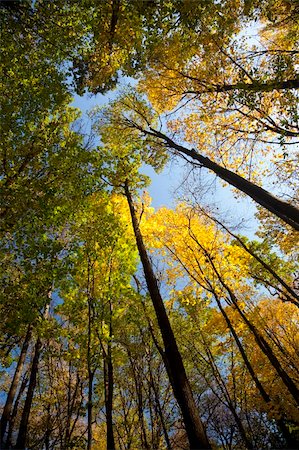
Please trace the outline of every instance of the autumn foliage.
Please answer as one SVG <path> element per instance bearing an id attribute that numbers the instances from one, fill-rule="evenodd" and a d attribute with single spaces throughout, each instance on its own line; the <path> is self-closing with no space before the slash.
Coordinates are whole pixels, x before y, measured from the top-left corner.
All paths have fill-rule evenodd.
<path id="1" fill-rule="evenodd" d="M 1 47 L 0 228 L 0 449 L 82 450 L 297 449 L 299 444 L 299 365 L 298 202 L 299 76 L 298 69 L 299 9 L 297 1 L 179 0 L 34 1 L 0 1 Z M 150 199 L 150 169 L 163 176 L 179 173 L 174 201 L 162 206 L 156 193 Z M 86 114 L 72 104 L 88 104 L 90 98 L 98 105 Z M 169 189 L 161 181 L 160 192 Z"/>

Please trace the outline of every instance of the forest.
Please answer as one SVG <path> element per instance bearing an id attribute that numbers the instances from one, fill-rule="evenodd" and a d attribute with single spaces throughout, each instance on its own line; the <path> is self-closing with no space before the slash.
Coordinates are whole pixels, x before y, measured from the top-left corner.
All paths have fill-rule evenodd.
<path id="1" fill-rule="evenodd" d="M 299 212 L 298 205 L 299 151 L 299 0 L 0 0 L 1 46 L 0 178 L 0 448 L 20 450 L 196 450 L 299 449 L 299 277 L 298 260 Z M 170 201 L 153 207 L 151 174 L 157 177 L 161 196 L 168 188 L 163 180 L 174 174 L 178 181 Z"/>

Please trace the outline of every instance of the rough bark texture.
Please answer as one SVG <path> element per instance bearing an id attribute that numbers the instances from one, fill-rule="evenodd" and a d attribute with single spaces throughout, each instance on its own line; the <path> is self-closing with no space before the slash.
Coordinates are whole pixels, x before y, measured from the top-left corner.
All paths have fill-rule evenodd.
<path id="1" fill-rule="evenodd" d="M 166 363 L 166 367 L 172 388 L 177 401 L 180 407 L 188 438 L 191 449 L 211 449 L 210 445 L 207 439 L 203 425 L 199 416 L 182 360 L 171 325 L 169 321 L 153 270 L 145 248 L 136 215 L 131 195 L 128 186 L 128 182 L 126 182 L 125 191 L 130 210 L 133 228 L 140 257 L 144 272 L 148 290 L 151 297 L 162 336 L 164 347 L 164 356 Z"/>

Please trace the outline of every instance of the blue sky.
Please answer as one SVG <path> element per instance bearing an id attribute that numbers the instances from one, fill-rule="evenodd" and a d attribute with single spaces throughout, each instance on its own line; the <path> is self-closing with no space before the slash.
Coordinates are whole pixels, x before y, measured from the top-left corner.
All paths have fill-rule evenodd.
<path id="1" fill-rule="evenodd" d="M 143 168 L 145 174 L 151 177 L 151 184 L 148 189 L 150 195 L 152 199 L 152 206 L 156 208 L 166 206 L 171 208 L 175 207 L 175 203 L 186 196 L 186 190 L 192 190 L 192 193 L 200 202 L 202 206 L 207 205 L 212 206 L 219 214 L 220 219 L 225 220 L 226 224 L 241 227 L 238 231 L 252 238 L 257 227 L 257 222 L 254 217 L 256 209 L 253 201 L 247 197 L 237 198 L 229 186 L 223 186 L 220 180 L 212 174 L 206 169 L 197 169 L 190 174 L 191 165 L 188 165 L 184 162 L 177 159 L 169 161 L 162 173 L 157 174 L 151 167 L 147 166 Z M 82 118 L 84 123 L 88 124 L 88 120 L 87 113 L 94 107 L 103 105 L 116 97 L 119 91 L 115 90 L 105 95 L 99 94 L 95 95 L 87 94 L 83 96 L 74 95 L 73 106 L 78 107 L 82 112 Z"/>

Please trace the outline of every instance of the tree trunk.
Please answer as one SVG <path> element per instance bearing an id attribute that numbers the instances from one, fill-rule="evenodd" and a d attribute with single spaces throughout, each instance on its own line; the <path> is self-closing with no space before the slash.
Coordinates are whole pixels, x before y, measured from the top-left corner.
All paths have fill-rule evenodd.
<path id="1" fill-rule="evenodd" d="M 149 357 L 148 363 L 148 367 L 150 378 L 150 384 L 153 390 L 155 399 L 156 408 L 159 418 L 160 419 L 164 437 L 167 450 L 171 450 L 171 445 L 167 430 L 167 429 L 164 418 L 158 391 L 154 379 L 152 371 L 151 363 Z"/>
<path id="2" fill-rule="evenodd" d="M 106 415 L 107 437 L 107 450 L 115 450 L 115 445 L 113 429 L 113 395 L 114 379 L 113 374 L 112 351 L 112 314 L 112 305 L 110 300 L 109 302 L 109 311 L 110 315 L 109 330 L 109 339 L 107 347 L 107 353 L 105 359 L 105 403 Z"/>
<path id="3" fill-rule="evenodd" d="M 173 331 L 170 324 L 152 267 L 145 248 L 136 215 L 131 195 L 128 187 L 128 183 L 126 180 L 125 191 L 130 210 L 133 228 L 140 257 L 144 272 L 148 290 L 151 297 L 162 336 L 164 345 L 164 356 L 166 363 L 166 367 L 171 385 L 176 399 L 180 407 L 188 438 L 191 449 L 207 449 L 211 448 L 206 436 L 204 428 L 198 413 L 189 382 L 186 374 L 181 355 L 178 348 Z"/>
<path id="4" fill-rule="evenodd" d="M 12 409 L 15 396 L 22 372 L 26 356 L 32 333 L 32 327 L 30 324 L 27 329 L 27 332 L 22 346 L 21 351 L 15 371 L 13 379 L 11 383 L 10 389 L 8 393 L 5 405 L 3 411 L 0 424 L 1 433 L 0 444 L 1 448 L 4 444 L 4 437 L 8 423 L 9 423 Z"/>
<path id="5" fill-rule="evenodd" d="M 88 434 L 87 441 L 87 450 L 92 450 L 92 423 L 93 419 L 92 415 L 93 411 L 93 398 L 92 400 L 93 393 L 93 385 L 94 371 L 92 370 L 91 351 L 91 340 L 92 310 L 92 306 L 91 304 L 92 300 L 89 294 L 88 297 L 88 333 L 87 354 L 87 358 L 88 380 L 88 391 L 87 414 L 87 436 Z M 89 260 L 88 262 L 88 289 L 89 287 L 89 281 L 90 271 Z"/>
<path id="6" fill-rule="evenodd" d="M 92 399 L 93 389 L 93 382 L 94 374 L 92 371 L 88 370 L 88 403 L 87 407 L 88 423 L 88 435 L 87 448 L 88 450 L 92 450 L 92 424 L 93 416 L 92 418 L 93 408 L 93 403 Z"/>
<path id="7" fill-rule="evenodd" d="M 233 84 L 218 84 L 220 85 L 212 84 L 210 85 L 201 81 L 201 80 L 195 77 L 190 76 L 187 74 L 181 73 L 183 77 L 187 78 L 191 80 L 199 83 L 203 88 L 198 90 L 187 91 L 186 93 L 193 93 L 198 95 L 206 93 L 221 93 L 235 91 L 258 92 L 270 92 L 274 90 L 280 90 L 299 89 L 299 79 L 297 78 L 281 81 L 275 80 L 271 80 L 264 82 L 255 81 L 248 83 L 240 82 Z"/>
<path id="8" fill-rule="evenodd" d="M 273 352 L 271 347 L 255 326 L 247 317 L 239 307 L 238 300 L 228 285 L 224 281 L 217 269 L 209 253 L 197 242 L 200 248 L 204 253 L 204 254 L 209 261 L 220 283 L 226 290 L 233 305 L 254 336 L 256 343 L 272 365 L 273 367 L 295 401 L 298 405 L 299 391 L 294 382 L 283 368 Z M 215 293 L 210 283 L 209 282 L 210 290 L 213 292 L 215 299 L 222 314 L 225 319 L 228 326 L 234 337 L 241 354 L 248 370 L 251 375 L 254 382 L 262 397 L 266 403 L 271 402 L 271 398 L 266 392 L 254 371 L 248 359 L 241 343 L 230 320 L 221 304 L 220 300 Z M 289 442 L 291 436 L 286 427 L 281 426 L 281 418 L 277 423 L 286 441 Z"/>
<path id="9" fill-rule="evenodd" d="M 167 146 L 177 151 L 181 154 L 185 155 L 200 163 L 200 165 L 214 172 L 215 174 L 228 183 L 249 196 L 259 204 L 291 226 L 296 230 L 299 231 L 299 210 L 294 206 L 277 198 L 267 191 L 266 190 L 247 180 L 235 173 L 219 165 L 208 158 L 200 154 L 193 149 L 187 149 L 187 148 L 177 144 L 171 139 L 162 133 L 150 127 L 151 132 L 143 131 L 148 134 L 158 137 L 165 142 Z"/>
<path id="10" fill-rule="evenodd" d="M 12 437 L 15 423 L 18 411 L 19 404 L 23 394 L 26 388 L 28 380 L 27 376 L 26 374 L 23 378 L 19 391 L 14 404 L 13 410 L 11 414 L 7 436 L 6 442 L 3 448 L 11 448 L 12 446 Z"/>
<path id="11" fill-rule="evenodd" d="M 33 359 L 32 363 L 28 389 L 26 398 L 20 423 L 18 436 L 15 448 L 18 450 L 24 449 L 26 445 L 27 433 L 30 412 L 33 398 L 34 392 L 36 385 L 38 369 L 39 360 L 41 347 L 41 341 L 38 337 L 35 346 Z"/>
<path id="12" fill-rule="evenodd" d="M 239 307 L 239 305 L 234 302 L 235 307 L 244 321 L 247 325 L 250 330 L 253 334 L 256 342 L 259 347 L 268 359 L 274 368 L 284 384 L 297 405 L 299 405 L 299 390 L 296 385 L 292 379 L 283 368 L 280 363 L 273 351 L 271 347 L 265 339 L 259 332 L 257 329 L 249 320 Z"/>
<path id="13" fill-rule="evenodd" d="M 271 400 L 268 394 L 263 387 L 250 362 L 245 351 L 241 342 L 225 310 L 222 306 L 220 300 L 214 294 L 217 304 L 226 322 L 229 329 L 233 336 L 238 348 L 240 352 L 247 369 L 249 372 L 254 382 L 257 389 L 265 402 L 269 403 Z"/>
<path id="14" fill-rule="evenodd" d="M 47 415 L 46 428 L 45 432 L 44 439 L 45 450 L 50 450 L 50 446 L 51 428 L 51 408 L 49 404 L 47 407 Z"/>
<path id="15" fill-rule="evenodd" d="M 231 231 L 220 221 L 206 212 L 201 206 L 199 211 L 215 223 L 219 225 L 243 247 L 247 253 L 248 253 L 267 271 L 271 274 L 276 281 L 294 298 L 292 299 L 288 298 L 286 299 L 295 305 L 295 306 L 299 307 L 299 296 L 291 286 L 285 282 L 273 268 L 268 264 L 254 251 L 237 235 Z M 251 276 L 255 276 L 252 274 L 251 272 Z M 277 289 L 274 285 L 273 287 Z M 281 292 L 285 295 L 283 291 Z"/>
<path id="16" fill-rule="evenodd" d="M 132 370 L 137 400 L 138 416 L 139 423 L 141 430 L 141 436 L 142 448 L 145 450 L 150 450 L 150 448 L 147 439 L 146 429 L 144 421 L 144 412 L 143 389 L 143 379 L 142 374 L 140 377 L 140 372 L 142 373 L 139 367 L 135 363 L 130 350 L 129 347 L 126 348 L 130 363 Z"/>
<path id="17" fill-rule="evenodd" d="M 284 369 L 281 365 L 279 361 L 273 351 L 271 347 L 263 336 L 258 330 L 255 326 L 247 317 L 241 309 L 238 304 L 238 300 L 228 285 L 224 281 L 220 275 L 214 263 L 209 254 L 205 250 L 205 253 L 209 260 L 212 267 L 216 274 L 219 281 L 226 290 L 228 292 L 230 301 L 232 302 L 235 308 L 252 333 L 258 346 L 260 349 L 268 359 L 286 387 L 293 398 L 296 404 L 299 405 L 299 390 L 296 385 L 292 379 Z"/>
<path id="18" fill-rule="evenodd" d="M 233 401 L 230 394 L 227 389 L 226 383 L 223 381 L 222 376 L 218 368 L 213 355 L 208 345 L 207 344 L 203 334 L 202 335 L 202 340 L 208 359 L 214 377 L 226 401 L 226 406 L 228 407 L 232 414 L 234 418 L 240 434 L 243 441 L 247 450 L 253 450 L 253 444 L 249 439 L 243 425 L 242 421 L 237 413 L 235 401 Z M 214 388 L 210 385 L 212 392 L 214 392 Z M 222 399 L 221 401 L 225 404 L 225 402 Z"/>

